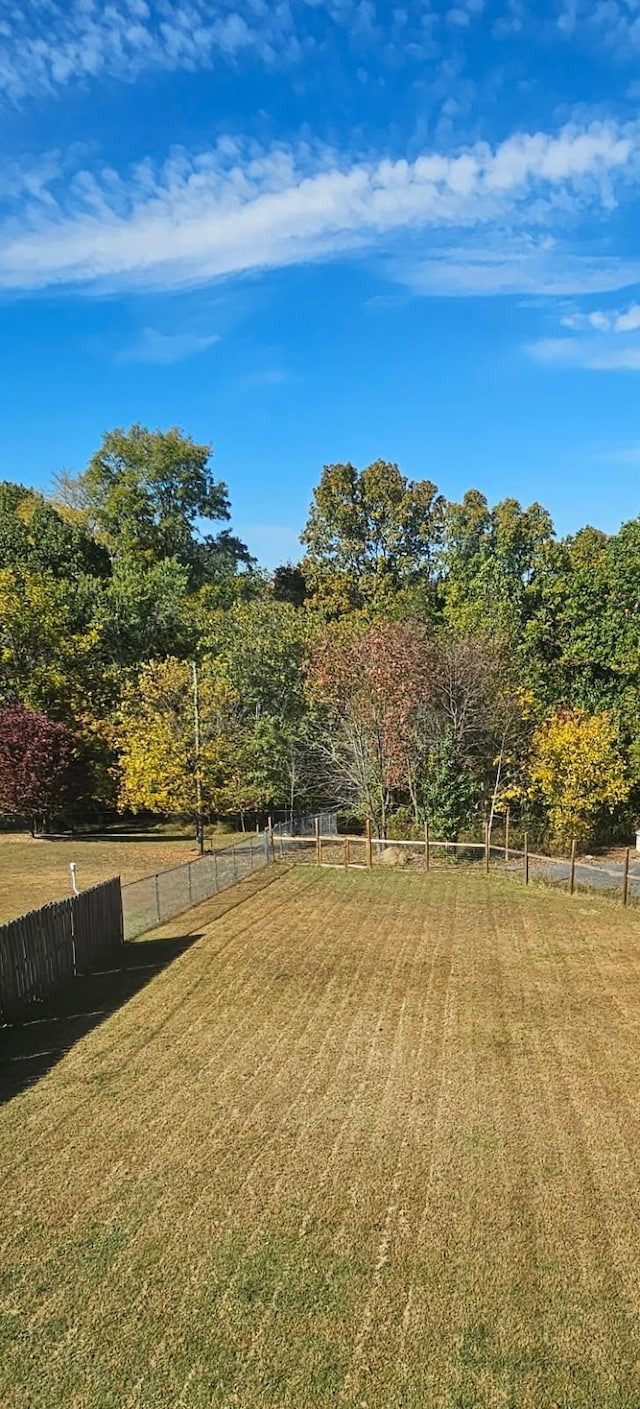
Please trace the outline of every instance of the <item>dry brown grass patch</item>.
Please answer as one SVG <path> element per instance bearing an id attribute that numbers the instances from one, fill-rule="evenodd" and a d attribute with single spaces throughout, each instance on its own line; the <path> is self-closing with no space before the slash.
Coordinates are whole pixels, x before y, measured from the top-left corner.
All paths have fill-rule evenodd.
<path id="1" fill-rule="evenodd" d="M 345 872 L 295 868 L 267 886 L 256 876 L 236 908 L 198 914 L 203 937 L 67 1056 L 39 1085 L 4 1108 L 0 1121 L 3 1174 L 0 1402 L 10 1409 L 210 1409 L 305 1409 L 326 1405 L 363 1409 L 636 1409 L 640 1399 L 640 917 L 542 892 L 526 893 L 507 879 L 471 875 Z"/>

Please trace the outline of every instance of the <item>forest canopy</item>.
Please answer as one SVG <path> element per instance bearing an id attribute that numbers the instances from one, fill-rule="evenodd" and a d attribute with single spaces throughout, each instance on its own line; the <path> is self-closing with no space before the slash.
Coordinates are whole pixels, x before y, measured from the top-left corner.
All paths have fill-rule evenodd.
<path id="1" fill-rule="evenodd" d="M 436 836 L 455 838 L 505 814 L 542 843 L 563 846 L 574 837 L 584 846 L 627 836 L 640 811 L 640 517 L 610 536 L 591 526 L 559 539 L 545 507 L 508 498 L 492 506 L 478 488 L 449 503 L 432 478 L 410 481 L 395 463 L 331 464 L 322 469 L 301 537 L 301 560 L 265 571 L 230 529 L 231 503 L 227 485 L 214 474 L 211 450 L 175 427 L 164 432 L 137 425 L 108 432 L 82 474 L 58 476 L 51 496 L 8 481 L 0 489 L 0 816 L 32 825 L 37 817 L 88 820 L 124 811 L 212 818 L 335 806 L 373 824 L 380 835 L 409 835 L 429 821 Z M 193 728 L 194 679 L 199 693 L 200 741 L 195 747 Z"/>

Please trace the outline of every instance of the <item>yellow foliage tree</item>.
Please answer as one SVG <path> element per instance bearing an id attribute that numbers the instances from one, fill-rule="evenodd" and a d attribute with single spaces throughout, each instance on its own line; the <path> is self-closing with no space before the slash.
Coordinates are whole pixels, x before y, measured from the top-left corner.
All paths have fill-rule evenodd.
<path id="1" fill-rule="evenodd" d="M 203 813 L 218 809 L 234 765 L 234 695 L 223 675 L 208 668 L 200 672 L 198 687 L 199 750 L 196 745 L 192 667 L 187 663 L 171 657 L 165 660 L 151 662 L 142 668 L 136 682 L 128 685 L 124 693 L 115 733 L 119 754 L 120 779 L 119 800 L 121 808 L 193 817 L 199 837 Z"/>
<path id="2" fill-rule="evenodd" d="M 531 755 L 529 796 L 542 802 L 546 810 L 554 838 L 565 845 L 573 838 L 584 844 L 592 835 L 598 815 L 604 810 L 610 811 L 628 797 L 630 789 L 613 722 L 607 711 L 591 714 L 581 708 L 557 710 L 545 720 L 534 736 Z"/>

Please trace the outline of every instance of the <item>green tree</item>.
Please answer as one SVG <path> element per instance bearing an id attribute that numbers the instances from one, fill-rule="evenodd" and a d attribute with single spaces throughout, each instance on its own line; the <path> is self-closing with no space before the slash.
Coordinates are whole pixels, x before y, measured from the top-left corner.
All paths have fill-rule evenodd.
<path id="1" fill-rule="evenodd" d="M 431 750 L 427 765 L 425 785 L 425 812 L 435 835 L 442 840 L 457 840 L 461 829 L 468 823 L 478 790 L 453 728 L 448 725 L 438 745 Z"/>
<path id="2" fill-rule="evenodd" d="M 196 628 L 189 602 L 187 569 L 173 558 L 147 564 L 125 556 L 115 558 L 112 575 L 96 602 L 94 621 L 104 659 L 118 668 L 135 667 L 150 659 L 168 656 L 188 656 L 192 654 L 196 636 Z"/>
<path id="3" fill-rule="evenodd" d="M 110 568 L 109 555 L 77 518 L 60 512 L 39 493 L 16 484 L 5 482 L 0 484 L 0 568 L 10 568 L 19 572 L 46 573 L 60 580 L 75 580 L 86 575 L 103 579 L 109 576 Z"/>
<path id="4" fill-rule="evenodd" d="M 49 573 L 21 572 L 9 568 L 0 570 L 0 698 L 20 701 L 28 707 L 69 723 L 81 719 L 86 713 L 99 714 L 105 699 L 105 677 L 99 649 L 99 635 L 93 623 L 95 596 L 90 580 L 83 578 L 77 586 L 55 578 Z"/>
<path id="5" fill-rule="evenodd" d="M 338 614 L 365 607 L 387 608 L 397 592 L 430 581 L 442 526 L 444 502 L 431 480 L 409 481 L 396 465 L 378 459 L 360 472 L 351 463 L 325 465 L 301 539 L 307 550 L 301 565 L 313 599 L 327 610 Z"/>
<path id="6" fill-rule="evenodd" d="M 200 646 L 206 661 L 223 673 L 235 697 L 235 733 L 238 763 L 233 792 L 229 797 L 229 810 L 238 811 L 286 806 L 293 810 L 308 793 L 310 777 L 306 762 L 309 752 L 303 670 L 308 648 L 309 624 L 306 614 L 285 602 L 265 598 L 236 604 L 227 611 L 217 611 L 201 620 Z"/>
<path id="7" fill-rule="evenodd" d="M 518 641 L 526 623 L 535 611 L 538 598 L 538 582 L 554 544 L 552 520 L 546 510 L 537 502 L 524 510 L 516 499 L 509 498 L 490 508 L 485 497 L 476 490 L 466 492 L 460 504 L 450 503 L 446 509 L 443 553 L 441 558 L 446 619 L 455 630 L 464 632 L 491 629 Z"/>
<path id="8" fill-rule="evenodd" d="M 556 546 L 540 579 L 538 605 L 524 632 L 520 658 L 528 682 L 544 711 L 563 706 L 583 708 L 592 714 L 607 710 L 614 720 L 623 752 L 628 757 L 636 790 L 636 806 L 640 803 L 640 593 L 640 518 L 623 525 L 617 534 L 609 536 L 589 526 Z"/>
<path id="9" fill-rule="evenodd" d="M 275 568 L 272 575 L 271 592 L 274 600 L 285 602 L 298 607 L 303 606 L 307 596 L 307 583 L 301 567 L 288 562 Z"/>
<path id="10" fill-rule="evenodd" d="M 226 484 L 214 478 L 210 466 L 211 446 L 197 443 L 177 428 L 152 431 L 136 423 L 127 431 L 121 427 L 105 433 L 101 448 L 94 454 L 75 487 L 101 541 L 105 543 L 113 557 L 124 555 L 150 564 L 172 558 L 188 570 L 191 586 L 226 576 L 252 560 L 245 545 L 227 529 L 214 534 L 200 532 L 200 524 L 229 520 L 230 508 Z"/>

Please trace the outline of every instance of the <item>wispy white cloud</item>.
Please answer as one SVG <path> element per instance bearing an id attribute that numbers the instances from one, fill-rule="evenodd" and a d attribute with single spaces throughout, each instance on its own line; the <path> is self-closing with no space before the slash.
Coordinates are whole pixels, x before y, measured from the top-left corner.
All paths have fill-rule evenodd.
<path id="1" fill-rule="evenodd" d="M 427 13 L 419 0 L 389 9 L 381 0 L 108 0 L 24 0 L 14 5 L 6 4 L 0 18 L 0 96 L 16 103 L 41 94 L 53 95 L 78 82 L 91 82 L 106 76 L 133 82 L 143 71 L 195 71 L 246 61 L 277 68 L 295 64 L 321 48 L 324 53 L 337 29 L 355 49 L 374 48 L 380 61 L 387 55 L 396 63 L 400 54 L 419 56 L 435 25 L 445 34 L 452 24 L 465 24 L 483 8 L 484 0 L 442 0 L 441 10 Z"/>
<path id="2" fill-rule="evenodd" d="M 640 371 L 640 304 L 635 302 L 625 307 L 589 310 L 571 309 L 562 314 L 559 321 L 562 327 L 570 330 L 575 336 L 564 335 L 542 338 L 530 345 L 529 352 L 537 360 L 561 366 L 579 367 L 596 371 Z"/>
<path id="3" fill-rule="evenodd" d="M 561 366 L 579 368 L 595 371 L 627 371 L 640 372 L 640 341 L 637 340 L 623 344 L 607 339 L 571 337 L 555 338 L 550 337 L 533 342 L 529 347 L 529 352 L 536 360 Z"/>
<path id="4" fill-rule="evenodd" d="M 484 233 L 421 258 L 393 261 L 394 276 L 415 294 L 426 295 L 486 297 L 497 295 L 541 296 L 547 298 L 564 298 L 615 292 L 640 282 L 640 261 L 625 260 L 612 256 L 592 256 L 573 253 L 565 244 L 548 238 L 534 239 L 506 230 L 492 232 L 489 239 Z M 583 314 L 567 314 L 561 321 L 566 326 L 586 325 Z"/>
<path id="5" fill-rule="evenodd" d="M 107 5 L 91 0 L 24 0 L 24 4 L 6 8 L 0 24 L 0 89 L 7 98 L 18 101 L 31 94 L 56 92 L 73 82 L 108 75 L 130 80 L 146 69 L 191 71 L 212 66 L 216 61 L 231 62 L 248 53 L 266 63 L 296 59 L 299 48 L 288 3 L 269 4 L 263 0 L 187 0 L 111 0 Z"/>
<path id="6" fill-rule="evenodd" d="M 206 335 L 185 331 L 165 333 L 151 327 L 144 327 L 136 340 L 120 352 L 118 361 L 126 363 L 147 363 L 159 365 L 169 365 L 206 351 L 220 341 L 220 335 L 216 333 Z"/>
<path id="7" fill-rule="evenodd" d="M 60 152 L 54 150 L 37 156 L 24 156 L 19 160 L 7 158 L 0 162 L 0 203 L 6 207 L 16 206 L 21 207 L 25 201 L 50 203 L 52 199 L 50 189 L 53 183 L 60 181 L 63 177 L 64 167 Z"/>
<path id="8" fill-rule="evenodd" d="M 622 309 L 599 309 L 585 312 L 579 311 L 573 311 L 566 314 L 560 319 L 563 326 L 578 330 L 590 329 L 603 333 L 625 334 L 634 332 L 640 329 L 640 304 L 636 302 Z"/>
<path id="9" fill-rule="evenodd" d="M 30 200 L 0 226 L 0 287 L 25 290 L 63 284 L 175 288 L 245 272 L 324 258 L 349 249 L 374 247 L 405 231 L 453 232 L 502 228 L 506 221 L 523 231 L 547 231 L 557 213 L 564 224 L 579 212 L 611 204 L 615 181 L 629 181 L 636 173 L 640 146 L 637 128 L 594 122 L 583 129 L 571 124 L 556 133 L 516 133 L 494 148 L 480 142 L 451 156 L 430 150 L 413 161 L 384 159 L 350 162 L 331 152 L 281 148 L 268 152 L 227 139 L 202 156 L 175 151 L 161 169 L 145 160 L 121 176 L 111 169 L 81 171 L 62 185 L 48 184 L 48 201 Z M 450 252 L 444 285 L 452 288 L 461 269 Z M 479 283 L 493 261 L 477 258 L 474 276 Z M 515 290 L 518 279 L 503 263 L 502 282 Z"/>
<path id="10" fill-rule="evenodd" d="M 571 0 L 575 11 L 574 28 L 592 35 L 600 45 L 618 56 L 628 58 L 630 52 L 640 49 L 640 15 L 635 0 Z"/>

